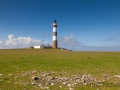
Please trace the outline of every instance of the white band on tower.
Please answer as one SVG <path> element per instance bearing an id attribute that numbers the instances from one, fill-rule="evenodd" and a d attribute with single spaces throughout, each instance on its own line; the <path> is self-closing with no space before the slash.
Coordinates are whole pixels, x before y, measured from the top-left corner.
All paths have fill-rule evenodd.
<path id="1" fill-rule="evenodd" d="M 53 36 L 53 40 L 57 40 L 57 37 L 55 36 Z"/>
<path id="2" fill-rule="evenodd" d="M 55 27 L 53 27 L 53 32 L 57 32 L 57 28 Z"/>

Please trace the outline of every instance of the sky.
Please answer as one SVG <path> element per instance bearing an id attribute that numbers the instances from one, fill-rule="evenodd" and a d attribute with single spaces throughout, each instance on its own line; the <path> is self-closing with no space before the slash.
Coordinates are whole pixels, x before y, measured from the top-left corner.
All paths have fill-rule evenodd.
<path id="1" fill-rule="evenodd" d="M 52 25 L 54 20 L 56 20 L 58 25 L 57 30 L 57 34 L 58 46 L 60 47 L 69 49 L 77 51 L 120 51 L 120 0 L 0 0 L 0 49 L 15 48 L 19 48 L 30 47 L 36 45 L 42 45 L 40 44 L 51 45 L 52 43 L 53 27 Z"/>

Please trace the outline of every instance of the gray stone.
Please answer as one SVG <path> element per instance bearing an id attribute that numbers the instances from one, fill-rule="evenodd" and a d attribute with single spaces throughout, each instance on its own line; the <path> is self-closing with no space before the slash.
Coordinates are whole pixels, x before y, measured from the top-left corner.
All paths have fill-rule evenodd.
<path id="1" fill-rule="evenodd" d="M 13 76 L 13 74 L 8 74 L 8 76 Z"/>
<path id="2" fill-rule="evenodd" d="M 120 78 L 120 75 L 116 75 L 113 77 Z"/>
<path id="3" fill-rule="evenodd" d="M 68 83 L 66 82 L 62 82 L 64 85 Z"/>
<path id="4" fill-rule="evenodd" d="M 39 77 L 35 76 L 34 77 L 33 75 L 32 80 L 39 80 Z"/>
<path id="5" fill-rule="evenodd" d="M 56 84 L 52 82 L 51 84 L 52 86 Z"/>
<path id="6" fill-rule="evenodd" d="M 62 86 L 58 86 L 61 88 L 62 88 Z"/>
<path id="7" fill-rule="evenodd" d="M 31 72 L 34 74 L 38 73 L 37 72 L 37 70 Z"/>
<path id="8" fill-rule="evenodd" d="M 41 84 L 37 85 L 41 87 L 43 85 Z"/>
<path id="9" fill-rule="evenodd" d="M 21 74 L 21 76 L 28 76 L 28 74 Z"/>
<path id="10" fill-rule="evenodd" d="M 68 87 L 71 87 L 71 84 L 68 84 Z"/>
<path id="11" fill-rule="evenodd" d="M 48 81 L 54 80 L 56 78 L 52 76 L 48 76 L 46 77 Z"/>
<path id="12" fill-rule="evenodd" d="M 0 76 L 3 76 L 3 74 L 0 74 Z"/>
<path id="13" fill-rule="evenodd" d="M 74 90 L 74 89 L 70 87 L 69 90 Z"/>
<path id="14" fill-rule="evenodd" d="M 31 82 L 32 85 L 36 85 L 36 83 L 35 82 Z"/>

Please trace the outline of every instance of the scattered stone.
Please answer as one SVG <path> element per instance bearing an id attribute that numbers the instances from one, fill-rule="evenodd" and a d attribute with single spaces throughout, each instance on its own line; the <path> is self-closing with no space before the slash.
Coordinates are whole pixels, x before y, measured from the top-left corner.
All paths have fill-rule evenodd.
<path id="1" fill-rule="evenodd" d="M 48 76 L 46 77 L 48 81 L 54 80 L 56 78 L 52 76 Z"/>
<path id="2" fill-rule="evenodd" d="M 116 75 L 113 77 L 120 78 L 120 75 Z"/>
<path id="3" fill-rule="evenodd" d="M 87 85 L 87 83 L 82 83 L 85 85 Z"/>
<path id="4" fill-rule="evenodd" d="M 71 87 L 70 83 L 69 85 L 68 83 L 68 87 Z"/>
<path id="5" fill-rule="evenodd" d="M 36 85 L 36 83 L 34 82 L 30 83 L 33 85 Z"/>
<path id="6" fill-rule="evenodd" d="M 67 81 L 67 77 L 64 77 L 60 79 L 63 81 Z"/>
<path id="7" fill-rule="evenodd" d="M 44 87 L 44 89 L 49 89 L 49 87 Z"/>
<path id="8" fill-rule="evenodd" d="M 41 84 L 37 85 L 41 87 L 43 85 Z"/>
<path id="9" fill-rule="evenodd" d="M 68 83 L 67 82 L 63 82 L 64 85 Z"/>
<path id="10" fill-rule="evenodd" d="M 28 74 L 21 74 L 21 76 L 28 76 Z"/>
<path id="11" fill-rule="evenodd" d="M 13 74 L 8 74 L 8 76 L 13 76 Z"/>
<path id="12" fill-rule="evenodd" d="M 1 83 L 3 81 L 1 80 L 0 80 Z"/>
<path id="13" fill-rule="evenodd" d="M 41 88 L 42 89 L 44 89 L 43 85 Z"/>
<path id="14" fill-rule="evenodd" d="M 104 83 L 105 81 L 106 80 L 102 80 L 98 81 L 98 83 Z"/>
<path id="15" fill-rule="evenodd" d="M 98 90 L 100 89 L 95 89 Z"/>
<path id="16" fill-rule="evenodd" d="M 69 90 L 74 90 L 74 89 L 70 87 Z"/>
<path id="17" fill-rule="evenodd" d="M 62 88 L 62 86 L 58 86 L 61 88 Z"/>
<path id="18" fill-rule="evenodd" d="M 55 85 L 53 82 L 51 84 L 52 86 Z"/>
<path id="19" fill-rule="evenodd" d="M 25 73 L 27 72 L 23 73 L 22 71 L 22 74 L 14 74 L 14 76 L 15 79 L 17 83 L 14 84 L 20 84 L 25 86 L 26 85 L 30 85 L 28 84 L 39 86 L 40 89 L 50 90 L 49 86 L 50 87 L 51 87 L 55 85 L 59 87 L 59 88 L 63 88 L 64 86 L 66 87 L 67 85 L 67 89 L 72 90 L 74 90 L 74 87 L 84 86 L 82 85 L 91 87 L 100 86 L 98 87 L 104 86 L 104 82 L 109 82 L 109 80 L 114 79 L 119 81 L 116 81 L 112 84 L 119 86 L 120 86 L 119 79 L 117 78 L 120 78 L 120 75 L 116 75 L 112 76 L 111 77 L 104 74 L 101 79 L 95 78 L 96 77 L 89 75 L 91 74 L 85 75 L 74 75 L 64 76 L 64 74 L 67 75 L 69 74 L 65 72 L 55 73 L 57 72 L 47 72 L 39 73 L 36 71 L 31 71 L 33 72 L 29 72 Z M 30 76 L 32 80 L 30 81 L 23 81 L 22 79 L 18 79 L 21 77 L 19 76 L 27 76 L 26 78 Z M 10 77 L 8 78 L 10 79 L 4 79 L 2 80 L 7 80 L 7 82 L 11 82 L 11 81 Z M 13 76 L 13 74 L 8 74 L 8 76 L 9 76 Z M 1 77 L 4 74 L 0 74 Z M 3 81 L 1 80 L 0 80 L 1 83 Z M 107 79 L 108 78 L 110 79 Z"/>
<path id="20" fill-rule="evenodd" d="M 39 80 L 39 77 L 35 76 L 34 77 L 33 75 L 32 80 Z"/>
<path id="21" fill-rule="evenodd" d="M 104 74 L 103 77 L 108 77 L 108 75 Z"/>
<path id="22" fill-rule="evenodd" d="M 0 76 L 3 76 L 3 74 L 0 74 Z"/>
<path id="23" fill-rule="evenodd" d="M 37 72 L 37 70 L 31 72 L 34 74 L 38 73 Z"/>

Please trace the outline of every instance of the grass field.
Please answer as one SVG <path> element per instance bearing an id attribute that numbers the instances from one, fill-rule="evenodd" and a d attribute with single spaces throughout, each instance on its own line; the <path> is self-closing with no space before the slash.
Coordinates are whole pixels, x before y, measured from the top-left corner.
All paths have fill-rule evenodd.
<path id="1" fill-rule="evenodd" d="M 31 76 L 25 77 L 19 76 L 22 74 L 28 72 L 36 71 L 36 69 L 38 73 L 49 72 L 63 73 L 62 76 L 66 76 L 79 74 L 83 74 L 87 75 L 89 74 L 93 76 L 101 79 L 103 75 L 106 75 L 112 77 L 115 75 L 120 75 L 120 52 L 76 52 L 66 51 L 62 51 L 59 49 L 46 49 L 42 50 L 26 49 L 12 49 L 10 50 L 0 50 L 0 90 L 41 90 L 38 86 L 34 85 L 26 85 L 15 83 L 15 82 L 29 81 Z M 83 86 L 85 87 L 75 87 L 74 90 L 120 90 L 120 87 L 93 87 L 93 88 Z M 51 85 L 50 90 L 71 90 L 67 88 L 66 87 L 66 86 L 61 89 L 56 86 L 52 86 Z M 119 79 L 118 77 L 118 81 L 120 81 Z M 109 81 L 111 82 L 115 81 L 113 80 L 114 81 Z M 9 75 L 12 74 L 11 76 Z M 50 89 L 45 89 L 48 90 Z"/>

